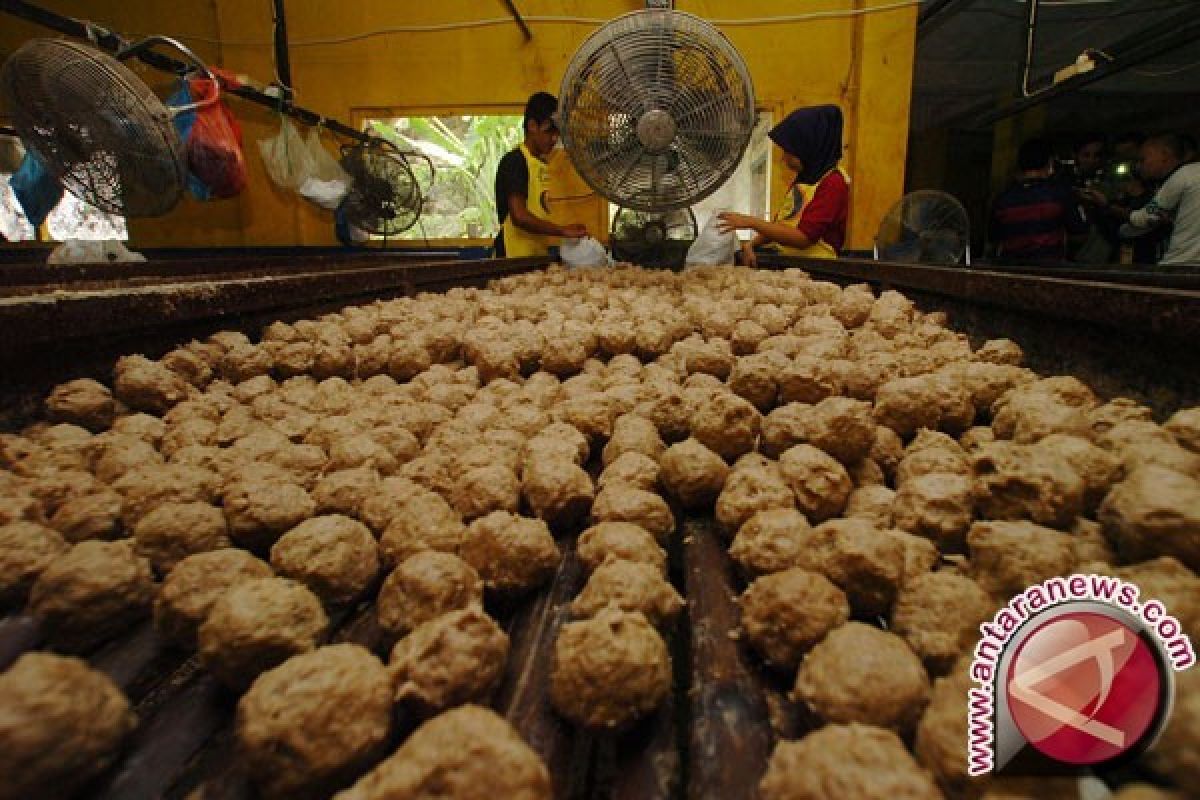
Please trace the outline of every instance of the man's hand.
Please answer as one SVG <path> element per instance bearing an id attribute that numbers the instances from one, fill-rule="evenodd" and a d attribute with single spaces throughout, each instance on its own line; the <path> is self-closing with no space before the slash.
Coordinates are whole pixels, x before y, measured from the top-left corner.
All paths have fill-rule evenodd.
<path id="1" fill-rule="evenodd" d="M 718 229 L 721 234 L 740 229 L 746 229 L 757 230 L 758 225 L 762 222 L 759 218 L 749 215 L 726 211 L 718 214 Z"/>
<path id="2" fill-rule="evenodd" d="M 561 231 L 560 235 L 565 238 L 583 238 L 588 236 L 588 231 L 585 225 L 578 223 L 573 223 L 561 227 Z"/>
<path id="3" fill-rule="evenodd" d="M 757 268 L 757 256 L 753 248 L 753 244 L 750 240 L 741 243 L 741 263 L 745 266 L 752 268 Z"/>

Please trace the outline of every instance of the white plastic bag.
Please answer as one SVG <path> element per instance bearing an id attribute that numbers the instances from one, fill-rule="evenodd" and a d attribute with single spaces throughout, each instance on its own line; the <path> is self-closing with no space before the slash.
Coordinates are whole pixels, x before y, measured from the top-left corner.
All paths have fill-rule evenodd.
<path id="1" fill-rule="evenodd" d="M 720 233 L 718 214 L 713 213 L 688 251 L 686 261 L 687 265 L 711 266 L 733 265 L 738 244 L 735 232 L 731 230 L 725 233 Z"/>
<path id="2" fill-rule="evenodd" d="M 50 265 L 62 265 L 96 263 L 145 262 L 145 258 L 142 254 L 128 250 L 122 242 L 114 240 L 89 240 L 67 239 L 51 252 L 46 263 Z"/>
<path id="3" fill-rule="evenodd" d="M 320 143 L 320 128 L 313 127 L 305 139 L 305 144 L 313 171 L 298 185 L 298 192 L 306 199 L 327 210 L 335 210 L 350 189 L 351 180 L 349 175 L 338 162 Z"/>
<path id="4" fill-rule="evenodd" d="M 606 250 L 600 242 L 590 236 L 580 238 L 567 238 L 563 239 L 559 249 L 561 263 L 568 267 L 587 267 L 606 266 L 611 263 Z"/>
<path id="5" fill-rule="evenodd" d="M 297 192 L 305 181 L 316 174 L 316 168 L 310 150 L 290 119 L 286 117 L 281 117 L 281 130 L 275 137 L 257 142 L 269 177 L 280 188 Z"/>

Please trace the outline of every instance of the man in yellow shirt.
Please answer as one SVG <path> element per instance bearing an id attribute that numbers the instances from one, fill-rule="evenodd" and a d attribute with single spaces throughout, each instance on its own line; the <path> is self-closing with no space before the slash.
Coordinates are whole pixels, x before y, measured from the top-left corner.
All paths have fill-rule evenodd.
<path id="1" fill-rule="evenodd" d="M 554 118 L 557 107 L 557 98 L 545 92 L 537 92 L 529 98 L 524 111 L 524 142 L 516 149 L 506 154 L 499 163 L 495 181 L 496 206 L 501 228 L 496 244 L 496 257 L 516 258 L 549 254 L 552 237 L 579 238 L 588 235 L 584 224 L 559 225 L 550 220 L 547 198 L 549 180 L 547 162 L 560 136 Z"/>

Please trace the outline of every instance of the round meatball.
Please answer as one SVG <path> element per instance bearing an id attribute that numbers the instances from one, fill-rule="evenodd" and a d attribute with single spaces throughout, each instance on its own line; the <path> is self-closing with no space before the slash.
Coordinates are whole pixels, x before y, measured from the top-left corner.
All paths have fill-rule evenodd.
<path id="1" fill-rule="evenodd" d="M 973 524 L 967 536 L 967 543 L 972 575 L 984 590 L 999 598 L 1008 598 L 1035 584 L 1053 577 L 1070 574 L 1075 563 L 1073 541 L 1070 535 L 1025 521 L 981 521 Z"/>
<path id="2" fill-rule="evenodd" d="M 858 798 L 862 800 L 941 800 L 942 796 L 929 774 L 918 765 L 894 732 L 877 727 L 852 723 L 848 725 L 828 725 L 797 741 L 781 741 L 773 751 L 759 789 L 761 800 L 827 800 L 831 798 Z"/>
<path id="3" fill-rule="evenodd" d="M 619 729 L 654 711 L 663 701 L 671 688 L 671 663 L 665 642 L 643 615 L 607 608 L 592 618 L 566 624 L 560 630 L 555 645 L 549 688 L 551 703 L 560 714 L 580 726 L 595 729 Z"/>
<path id="4" fill-rule="evenodd" d="M 922 430 L 914 441 L 906 450 L 904 456 L 895 469 L 895 483 L 898 488 L 918 477 L 931 474 L 950 474 L 971 477 L 970 463 L 965 452 L 958 443 L 943 434 Z"/>
<path id="5" fill-rule="evenodd" d="M 1181 446 L 1195 453 L 1200 453 L 1200 407 L 1193 407 L 1178 411 L 1171 416 L 1163 426 L 1166 431 L 1170 433 Z"/>
<path id="6" fill-rule="evenodd" d="M 853 464 L 867 458 L 874 443 L 876 426 L 873 420 L 869 403 L 844 397 L 832 397 L 822 400 L 810 408 L 804 416 L 801 430 L 804 441 L 824 451 L 845 465 Z"/>
<path id="7" fill-rule="evenodd" d="M 891 528 L 893 524 L 893 509 L 896 492 L 882 485 L 870 485 L 857 488 L 849 495 L 843 514 L 849 518 L 863 518 L 877 527 L 883 529 Z"/>
<path id="8" fill-rule="evenodd" d="M 378 547 L 368 528 L 357 521 L 341 515 L 328 515 L 309 519 L 282 536 L 270 549 L 271 564 L 279 574 L 305 584 L 327 603 L 340 603 L 349 601 L 366 591 L 379 572 Z"/>
<path id="9" fill-rule="evenodd" d="M 661 473 L 660 463 L 640 453 L 628 452 L 617 458 L 602 471 L 596 483 L 596 489 L 602 491 L 607 488 L 622 485 L 646 491 L 656 491 L 659 485 Z"/>
<path id="10" fill-rule="evenodd" d="M 479 606 L 468 607 L 443 614 L 421 624 L 394 646 L 389 665 L 397 702 L 419 716 L 430 716 L 451 707 L 470 702 L 486 702 L 503 675 L 509 651 L 509 638 Z"/>
<path id="11" fill-rule="evenodd" d="M 250 579 L 270 577 L 272 573 L 269 565 L 245 551 L 229 548 L 194 554 L 181 560 L 166 577 L 155 599 L 153 609 L 155 626 L 160 635 L 176 645 L 190 649 L 195 647 L 197 631 L 218 598 L 231 587 Z"/>
<path id="12" fill-rule="evenodd" d="M 430 550 L 416 553 L 400 564 L 384 581 L 377 600 L 377 613 L 378 623 L 384 634 L 391 639 L 399 639 L 423 623 L 449 612 L 483 604 L 483 582 L 476 570 L 457 556 Z"/>
<path id="13" fill-rule="evenodd" d="M 903 734 L 915 725 L 929 698 L 929 679 L 919 659 L 899 636 L 857 622 L 849 622 L 828 634 L 805 658 L 798 672 L 793 699 L 805 703 L 824 720 L 831 723 L 862 723 L 892 729 Z"/>
<path id="14" fill-rule="evenodd" d="M 1039 524 L 1066 527 L 1083 511 L 1086 484 L 1063 454 L 1045 449 L 998 441 L 980 448 L 970 459 L 975 482 L 974 487 L 976 507 L 981 516 L 993 519 L 1028 519 Z"/>
<path id="15" fill-rule="evenodd" d="M 724 531 L 732 537 L 749 518 L 760 511 L 771 509 L 795 509 L 797 500 L 790 486 L 784 479 L 776 462 L 766 462 L 760 466 L 735 467 L 730 473 L 716 503 L 715 514 Z"/>
<path id="16" fill-rule="evenodd" d="M 853 488 L 853 483 L 845 468 L 836 460 L 824 452 L 810 445 L 801 444 L 789 449 L 780 457 L 779 466 L 783 479 L 792 490 L 796 501 L 796 506 L 813 522 L 821 522 L 841 514 Z"/>
<path id="17" fill-rule="evenodd" d="M 399 467 L 399 461 L 389 450 L 376 440 L 373 434 L 358 434 L 336 439 L 330 445 L 326 470 L 332 472 L 363 467 L 374 469 L 382 475 L 392 475 Z M 414 438 L 412 442 L 415 451 L 416 443 Z M 415 456 L 417 452 L 412 452 L 410 457 Z"/>
<path id="18" fill-rule="evenodd" d="M 901 485 L 895 496 L 892 513 L 897 528 L 929 538 L 944 552 L 962 552 L 965 545 L 965 535 L 973 520 L 974 506 L 972 481 L 963 475 L 944 473 L 928 473 L 914 478 Z"/>
<path id="19" fill-rule="evenodd" d="M 227 484 L 222 494 L 222 501 L 231 537 L 240 545 L 258 551 L 265 551 L 276 542 L 279 536 L 310 518 L 316 513 L 316 503 L 308 492 L 300 486 L 275 480 L 248 479 Z"/>
<path id="20" fill-rule="evenodd" d="M 122 496 L 122 524 L 129 530 L 133 530 L 139 520 L 156 508 L 166 503 L 214 502 L 219 494 L 220 479 L 217 474 L 206 469 L 176 464 L 139 467 L 127 472 L 113 484 L 113 488 Z"/>
<path id="21" fill-rule="evenodd" d="M 361 778 L 350 788 L 336 795 L 336 800 L 386 800 L 390 798 L 422 797 L 434 785 L 442 797 L 458 800 L 490 800 L 495 797 L 510 800 L 552 800 L 552 787 L 548 772 L 536 752 L 527 745 L 509 723 L 489 709 L 468 705 L 441 714 L 418 727 L 395 753 Z"/>
<path id="22" fill-rule="evenodd" d="M 690 438 L 682 442 L 671 445 L 663 454 L 659 462 L 661 471 L 660 478 L 666 490 L 686 508 L 700 508 L 713 504 L 724 486 L 729 473 L 729 468 L 721 456 L 694 438 Z"/>
<path id="23" fill-rule="evenodd" d="M 889 480 L 895 481 L 898 466 L 904 456 L 904 445 L 900 437 L 892 429 L 878 424 L 875 430 L 875 437 L 868 456 L 880 466 Z"/>
<path id="24" fill-rule="evenodd" d="M 635 524 L 654 534 L 660 543 L 664 543 L 675 530 L 675 519 L 667 503 L 657 494 L 624 486 L 615 486 L 600 492 L 593 503 L 591 516 L 595 522 L 627 522 Z"/>
<path id="25" fill-rule="evenodd" d="M 796 668 L 805 654 L 832 630 L 848 621 L 850 610 L 845 594 L 823 576 L 800 568 L 792 568 L 757 578 L 740 598 L 741 625 L 751 646 L 773 667 L 789 671 Z"/>
<path id="26" fill-rule="evenodd" d="M 880 386 L 875 398 L 874 415 L 876 422 L 889 428 L 902 437 L 910 437 L 922 428 L 936 429 L 941 419 L 939 400 L 936 386 L 925 376 L 892 379 Z"/>
<path id="27" fill-rule="evenodd" d="M 368 467 L 360 467 L 327 473 L 317 483 L 311 492 L 319 514 L 339 514 L 356 518 L 360 516 L 367 501 L 379 492 L 381 477 L 377 471 Z"/>
<path id="28" fill-rule="evenodd" d="M 891 630 L 902 637 L 920 658 L 931 675 L 942 675 L 948 673 L 957 659 L 978 641 L 980 625 L 992 616 L 995 604 L 989 595 L 972 579 L 948 572 L 928 572 L 907 581 L 897 597 L 891 619 Z"/>
<path id="29" fill-rule="evenodd" d="M 902 546 L 903 556 L 901 586 L 905 585 L 917 576 L 927 573 L 933 570 L 940 560 L 940 555 L 935 545 L 926 538 L 895 529 L 883 530 L 887 536 L 897 541 Z"/>
<path id="30" fill-rule="evenodd" d="M 1087 437 L 1090 430 L 1087 409 L 1061 402 L 1041 391 L 1016 389 L 1004 396 L 993 405 L 993 428 L 998 439 L 1011 440 L 1019 444 L 1031 444 L 1055 433 Z"/>
<path id="31" fill-rule="evenodd" d="M 591 478 L 586 471 L 569 459 L 561 458 L 533 459 L 526 463 L 522 474 L 521 491 L 533 514 L 553 526 L 569 526 L 586 517 L 591 507 L 595 494 Z"/>
<path id="32" fill-rule="evenodd" d="M 809 356 L 797 356 L 778 376 L 778 400 L 780 404 L 803 403 L 809 404 L 819 402 L 831 396 L 840 394 L 842 389 L 842 381 L 839 375 L 834 372 L 826 361 Z"/>
<path id="33" fill-rule="evenodd" d="M 116 414 L 116 404 L 110 390 L 99 382 L 89 379 L 78 379 L 61 384 L 55 387 L 45 401 L 47 417 L 52 421 L 70 423 L 81 426 L 95 432 L 105 430 L 112 424 Z"/>
<path id="34" fill-rule="evenodd" d="M 114 392 L 117 398 L 130 408 L 155 414 L 163 414 L 188 396 L 189 386 L 185 380 L 165 366 L 139 355 L 132 355 L 119 358 L 115 366 Z"/>
<path id="35" fill-rule="evenodd" d="M 642 613 L 653 626 L 660 627 L 674 621 L 685 604 L 677 591 L 663 577 L 660 570 L 651 565 L 615 558 L 611 558 L 593 571 L 584 588 L 571 605 L 571 611 L 577 617 L 593 617 L 605 608 L 614 607 L 622 611 Z"/>
<path id="36" fill-rule="evenodd" d="M 612 435 L 602 452 L 602 462 L 606 467 L 625 453 L 634 452 L 640 453 L 656 460 L 661 456 L 666 447 L 654 423 L 650 420 L 635 414 L 626 414 L 617 418 L 614 424 Z"/>
<path id="37" fill-rule="evenodd" d="M 120 538 L 124 533 L 120 517 L 122 501 L 120 495 L 109 489 L 105 488 L 86 494 L 71 498 L 58 507 L 50 520 L 50 526 L 59 532 L 68 542 L 78 542 L 90 539 L 100 539 L 111 540 Z"/>
<path id="38" fill-rule="evenodd" d="M 502 511 L 497 511 L 471 522 L 463 536 L 459 552 L 462 558 L 479 573 L 487 589 L 504 594 L 521 594 L 540 587 L 550 579 L 560 563 L 561 554 L 545 522 Z"/>
<path id="39" fill-rule="evenodd" d="M 71 651 L 84 650 L 122 631 L 149 613 L 155 590 L 150 564 L 135 554 L 130 543 L 125 541 L 111 542 L 92 540 L 78 543 L 43 570 L 32 587 L 30 595 L 30 610 L 39 619 L 43 632 L 56 648 Z"/>
<path id="40" fill-rule="evenodd" d="M 495 512 L 516 512 L 520 503 L 520 481 L 515 471 L 504 464 L 493 464 L 468 470 L 458 477 L 450 496 L 451 504 L 468 521 Z"/>
<path id="41" fill-rule="evenodd" d="M 283 578 L 268 577 L 247 580 L 236 584 L 219 596 L 198 631 L 198 650 L 201 663 L 227 686 L 239 691 L 249 686 L 261 673 L 282 663 L 293 656 L 314 650 L 327 630 L 328 619 L 317 596 L 300 583 Z"/>
<path id="42" fill-rule="evenodd" d="M 126 698 L 110 678 L 79 659 L 37 652 L 23 654 L 8 670 L 0 674 L 0 708 L 5 709 L 0 719 L 0 773 L 5 776 L 0 798 L 15 800 L 40 797 L 68 797 L 94 777 L 105 771 L 116 759 L 126 738 L 133 732 L 137 721 Z"/>
<path id="43" fill-rule="evenodd" d="M 1098 516 L 1106 535 L 1115 545 L 1120 556 L 1127 561 L 1139 561 L 1162 555 L 1173 556 L 1194 570 L 1200 570 L 1200 481 L 1162 467 L 1147 466 L 1135 470 L 1113 488 L 1100 507 Z"/>
<path id="44" fill-rule="evenodd" d="M 968 671 L 970 660 L 962 659 L 948 676 L 939 678 L 934 682 L 928 705 L 917 726 L 914 749 L 918 762 L 933 773 L 940 786 L 952 797 L 968 797 L 976 781 L 968 775 L 968 715 L 965 710 L 969 703 L 968 691 L 974 687 Z"/>
<path id="45" fill-rule="evenodd" d="M 579 537 L 577 543 L 577 554 L 585 569 L 592 572 L 611 557 L 651 565 L 661 573 L 666 571 L 666 554 L 652 534 L 636 524 L 624 522 L 602 522 L 584 531 Z"/>
<path id="46" fill-rule="evenodd" d="M 820 572 L 846 593 L 853 610 L 860 615 L 869 616 L 885 614 L 890 607 L 905 577 L 906 561 L 905 547 L 897 538 L 877 529 L 863 519 L 836 519 L 817 525 L 808 538 L 809 543 L 803 553 L 801 566 Z"/>
<path id="47" fill-rule="evenodd" d="M 458 554 L 467 529 L 458 513 L 439 495 L 431 491 L 423 489 L 403 498 L 397 507 L 390 523 L 379 540 L 380 555 L 386 568 L 394 567 L 415 553 L 427 550 Z"/>
<path id="48" fill-rule="evenodd" d="M 379 755 L 387 744 L 392 718 L 392 688 L 386 668 L 373 654 L 356 644 L 338 644 L 296 656 L 259 676 L 237 704 L 236 733 L 241 755 L 249 773 L 265 797 L 308 798 L 323 797 Z"/>
<path id="49" fill-rule="evenodd" d="M 25 602 L 38 576 L 58 558 L 68 551 L 69 545 L 57 531 L 36 523 L 21 521 L 0 526 L 0 608 L 13 609 L 21 607 Z"/>
<path id="50" fill-rule="evenodd" d="M 752 404 L 732 393 L 722 391 L 716 393 L 693 413 L 691 419 L 691 435 L 700 443 L 730 462 L 755 448 L 761 425 L 761 415 Z"/>
<path id="51" fill-rule="evenodd" d="M 731 391 L 751 403 L 763 414 L 774 406 L 778 391 L 777 375 L 781 366 L 785 367 L 791 363 L 786 357 L 778 358 L 769 353 L 745 355 L 738 358 L 728 379 L 728 384 Z"/>
<path id="52" fill-rule="evenodd" d="M 1001 338 L 986 341 L 974 354 L 974 358 L 979 361 L 996 364 L 1019 366 L 1024 358 L 1023 351 L 1017 343 L 1009 339 Z"/>
<path id="53" fill-rule="evenodd" d="M 205 503 L 166 503 L 140 519 L 134 530 L 134 548 L 136 553 L 149 561 L 159 576 L 166 575 L 182 560 L 190 555 L 232 546 L 225 517 L 220 508 Z"/>
<path id="54" fill-rule="evenodd" d="M 796 509 L 770 509 L 755 514 L 743 525 L 734 538 L 728 553 L 747 576 L 752 577 L 778 572 L 806 563 L 805 552 L 811 545 L 809 539 L 811 528 L 806 517 Z"/>

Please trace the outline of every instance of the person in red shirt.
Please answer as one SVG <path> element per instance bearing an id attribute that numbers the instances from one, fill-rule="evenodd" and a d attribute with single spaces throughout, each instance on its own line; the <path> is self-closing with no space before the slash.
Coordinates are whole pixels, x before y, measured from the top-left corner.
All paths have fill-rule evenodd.
<path id="1" fill-rule="evenodd" d="M 734 212 L 723 212 L 718 215 L 720 230 L 748 229 L 756 232 L 753 239 L 742 244 L 742 262 L 749 266 L 757 266 L 755 248 L 774 243 L 782 254 L 835 259 L 845 242 L 849 203 L 849 178 L 838 165 L 842 155 L 843 116 L 839 107 L 832 105 L 797 108 L 767 134 L 783 152 L 784 164 L 797 173 L 785 196 L 782 206 L 772 221 Z"/>

